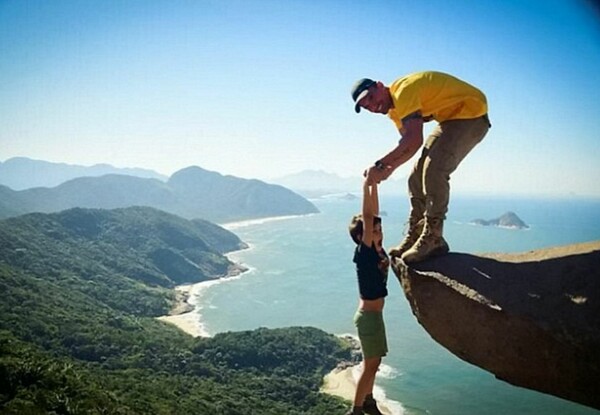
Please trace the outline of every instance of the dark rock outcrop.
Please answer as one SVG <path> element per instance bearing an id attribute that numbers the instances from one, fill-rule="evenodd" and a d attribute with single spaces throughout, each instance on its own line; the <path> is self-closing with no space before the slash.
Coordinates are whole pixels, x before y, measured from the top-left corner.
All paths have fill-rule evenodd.
<path id="1" fill-rule="evenodd" d="M 588 406 L 600 409 L 600 241 L 526 252 L 521 254 L 492 254 L 476 255 L 453 253 L 409 266 L 397 259 L 392 265 L 418 321 L 436 341 L 462 359 L 492 373 L 498 378 L 512 384 L 550 394 Z"/>

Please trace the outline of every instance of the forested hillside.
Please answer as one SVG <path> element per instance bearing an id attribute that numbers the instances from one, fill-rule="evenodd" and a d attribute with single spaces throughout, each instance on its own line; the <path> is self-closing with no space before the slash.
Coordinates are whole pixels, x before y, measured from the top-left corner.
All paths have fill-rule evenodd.
<path id="1" fill-rule="evenodd" d="M 232 264 L 221 253 L 244 246 L 233 234 L 209 223 L 185 220 L 150 208 L 132 208 L 111 211 L 76 209 L 55 214 L 33 214 L 0 221 L 0 414 L 54 413 L 67 414 L 101 413 L 106 414 L 302 414 L 343 414 L 343 405 L 338 399 L 317 393 L 323 376 L 339 361 L 350 357 L 350 347 L 333 336 L 313 328 L 294 328 L 221 334 L 209 339 L 195 339 L 176 328 L 153 318 L 167 312 L 174 298 L 172 287 L 177 283 L 198 281 L 223 275 Z"/>

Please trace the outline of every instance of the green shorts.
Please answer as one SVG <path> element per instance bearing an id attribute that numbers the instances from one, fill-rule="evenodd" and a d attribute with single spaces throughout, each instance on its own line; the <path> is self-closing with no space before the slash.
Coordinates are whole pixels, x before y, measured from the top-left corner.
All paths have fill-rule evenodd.
<path id="1" fill-rule="evenodd" d="M 384 321 L 382 312 L 370 311 L 365 311 L 358 309 L 354 317 L 354 323 L 357 328 L 359 338 L 364 358 L 381 357 L 386 356 L 388 349 Z"/>

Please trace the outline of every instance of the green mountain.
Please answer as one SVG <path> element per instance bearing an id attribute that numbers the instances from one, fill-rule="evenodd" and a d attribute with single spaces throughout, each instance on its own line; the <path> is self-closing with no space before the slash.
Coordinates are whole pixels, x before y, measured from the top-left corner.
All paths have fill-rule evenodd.
<path id="1" fill-rule="evenodd" d="M 350 347 L 335 337 L 313 328 L 263 329 L 237 333 L 224 333 L 208 339 L 195 339 L 176 328 L 153 318 L 168 312 L 175 299 L 173 286 L 179 283 L 199 281 L 223 275 L 232 264 L 221 253 L 244 246 L 236 236 L 212 224 L 198 220 L 190 221 L 150 208 L 136 207 L 109 211 L 78 208 L 54 214 L 30 214 L 0 221 L 0 314 L 0 414 L 184 414 L 342 414 L 345 406 L 340 400 L 318 393 L 322 377 L 341 360 L 350 358 Z"/>
<path id="2" fill-rule="evenodd" d="M 49 213 L 76 207 L 110 209 L 134 206 L 149 206 L 190 219 L 199 218 L 221 223 L 239 220 L 265 217 L 315 213 L 319 210 L 306 199 L 281 186 L 268 184 L 257 180 L 249 180 L 223 175 L 196 167 L 189 167 L 174 173 L 166 183 L 156 179 L 119 175 L 107 175 L 99 177 L 85 177 L 74 179 L 52 188 L 35 188 L 19 191 L 0 186 L 0 218 L 33 212 Z"/>

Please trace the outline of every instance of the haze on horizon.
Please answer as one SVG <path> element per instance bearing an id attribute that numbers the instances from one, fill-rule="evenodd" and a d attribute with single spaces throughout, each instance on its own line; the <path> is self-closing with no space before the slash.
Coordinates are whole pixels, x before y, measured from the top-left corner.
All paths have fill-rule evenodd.
<path id="1" fill-rule="evenodd" d="M 191 165 L 240 177 L 268 180 L 307 170 L 321 170 L 345 177 L 359 176 L 365 167 L 394 146 L 400 136 L 386 116 L 354 113 L 349 91 L 356 79 L 366 76 L 388 83 L 405 74 L 423 69 L 449 72 L 481 88 L 488 97 L 492 130 L 452 177 L 453 190 L 499 193 L 600 196 L 600 134 L 595 124 L 600 101 L 600 13 L 584 0 L 467 1 L 399 2 L 388 1 L 356 2 L 296 0 L 284 3 L 273 0 L 148 1 L 141 2 L 59 0 L 51 2 L 0 2 L 0 162 L 16 156 L 80 165 L 107 164 L 150 169 L 166 175 Z M 408 174 L 414 159 L 394 173 L 398 179 Z"/>

